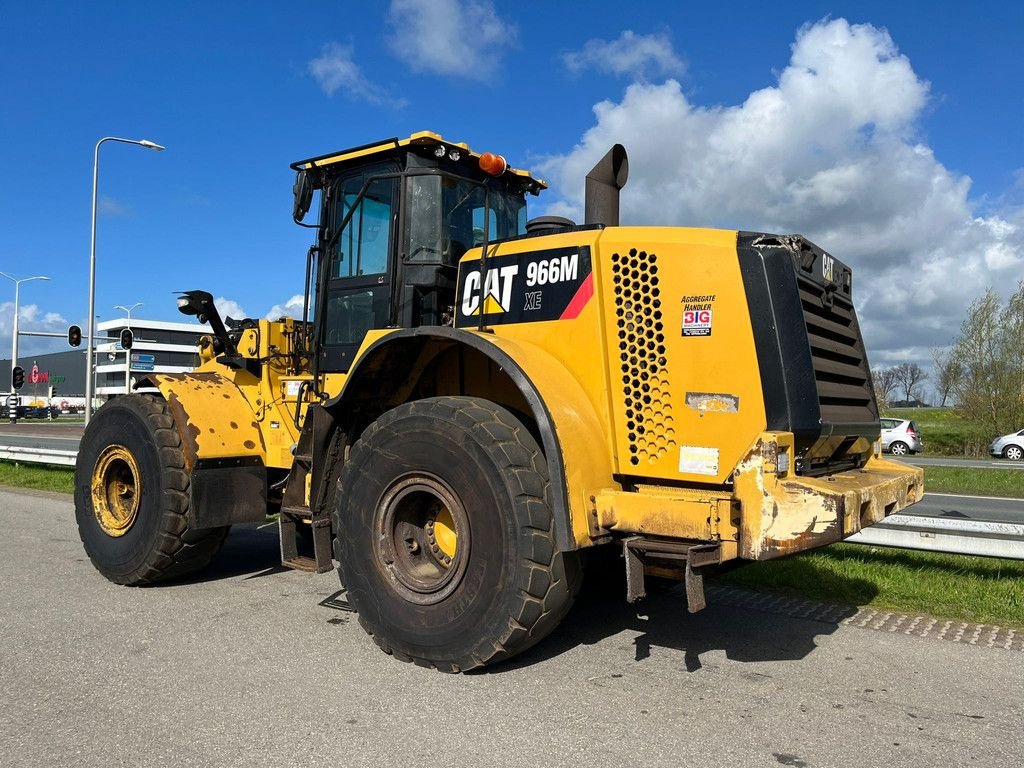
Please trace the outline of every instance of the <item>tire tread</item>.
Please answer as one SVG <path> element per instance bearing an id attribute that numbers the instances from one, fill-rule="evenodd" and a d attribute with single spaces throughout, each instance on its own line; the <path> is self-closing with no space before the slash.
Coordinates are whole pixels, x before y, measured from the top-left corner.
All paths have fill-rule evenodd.
<path id="1" fill-rule="evenodd" d="M 160 533 L 157 537 L 157 546 L 152 547 L 143 563 L 133 572 L 124 576 L 114 576 L 104 573 L 110 580 L 120 584 L 142 586 L 182 577 L 204 568 L 219 552 L 229 531 L 229 526 L 206 529 L 189 528 L 187 518 L 189 499 L 189 479 L 180 438 L 164 398 L 148 394 L 132 394 L 123 396 L 138 404 L 141 415 L 148 424 L 163 467 L 164 485 L 162 496 L 163 509 Z M 91 472 L 90 468 L 76 467 L 76 472 Z"/>
<path id="2" fill-rule="evenodd" d="M 498 636 L 482 638 L 464 657 L 444 662 L 410 656 L 395 649 L 361 615 L 358 622 L 383 651 L 399 659 L 446 672 L 466 671 L 507 659 L 527 649 L 549 634 L 567 613 L 580 586 L 581 578 L 578 558 L 575 552 L 561 553 L 556 546 L 550 500 L 552 489 L 545 458 L 526 428 L 503 407 L 480 398 L 445 396 L 410 402 L 388 412 L 370 425 L 353 447 L 338 482 L 338 500 L 333 513 L 334 531 L 343 532 L 344 526 L 339 518 L 343 489 L 360 480 L 356 475 L 363 474 L 361 457 L 372 451 L 376 436 L 399 420 L 413 414 L 428 414 L 456 424 L 478 436 L 478 442 L 502 468 L 512 493 L 528 513 L 529 524 L 520 527 L 520 540 L 528 543 L 521 555 L 515 580 L 519 602 L 509 613 L 505 628 Z M 335 553 L 339 555 L 341 548 L 336 540 Z M 544 571 L 539 578 L 536 570 Z"/>

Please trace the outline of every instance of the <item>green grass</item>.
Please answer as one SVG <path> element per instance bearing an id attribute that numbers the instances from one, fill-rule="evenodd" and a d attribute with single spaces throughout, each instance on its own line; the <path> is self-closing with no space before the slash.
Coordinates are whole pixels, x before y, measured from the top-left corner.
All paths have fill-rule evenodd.
<path id="1" fill-rule="evenodd" d="M 74 486 L 73 479 L 74 474 L 71 468 L 53 467 L 25 464 L 18 464 L 0 460 L 0 486 L 10 486 L 72 494 Z"/>
<path id="2" fill-rule="evenodd" d="M 919 428 L 925 447 L 924 455 L 982 457 L 987 456 L 987 448 L 994 436 L 987 428 L 966 420 L 954 410 L 949 408 L 904 408 L 902 409 L 883 409 L 883 416 L 913 420 Z"/>
<path id="3" fill-rule="evenodd" d="M 1024 627 L 1024 562 L 848 544 L 837 544 L 816 551 L 779 560 L 750 564 L 716 575 L 714 581 L 760 591 L 796 595 L 807 598 L 982 623 Z"/>
<path id="4" fill-rule="evenodd" d="M 925 466 L 925 492 L 947 493 L 1018 498 L 1024 498 L 1024 469 L 978 468 L 941 467 Z"/>

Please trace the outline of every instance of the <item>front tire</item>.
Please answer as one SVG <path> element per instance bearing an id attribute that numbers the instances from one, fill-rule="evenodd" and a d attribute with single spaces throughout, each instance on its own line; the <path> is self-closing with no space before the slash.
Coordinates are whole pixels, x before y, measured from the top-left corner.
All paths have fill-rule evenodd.
<path id="1" fill-rule="evenodd" d="M 1014 445 L 1010 445 L 1005 448 L 1004 453 L 1004 457 L 1012 461 L 1021 461 L 1024 457 L 1024 451 L 1020 446 Z"/>
<path id="2" fill-rule="evenodd" d="M 97 570 L 114 583 L 128 585 L 142 585 L 187 575 L 205 567 L 220 549 L 230 527 L 195 529 L 188 526 L 189 480 L 179 435 L 164 400 L 155 396 L 136 394 L 120 396 L 102 406 L 88 424 L 80 444 L 75 471 L 75 504 L 78 529 L 86 551 Z"/>
<path id="3" fill-rule="evenodd" d="M 909 454 L 909 446 L 902 442 L 897 441 L 892 444 L 889 449 L 891 454 L 897 456 L 903 456 Z"/>
<path id="4" fill-rule="evenodd" d="M 556 551 L 547 464 L 529 430 L 505 408 L 484 400 L 465 397 L 437 397 L 405 404 L 383 415 L 367 429 L 353 447 L 340 477 L 334 524 L 339 575 L 361 624 L 383 650 L 403 660 L 449 672 L 463 671 L 508 658 L 529 648 L 552 631 L 568 610 L 579 587 L 580 573 L 576 554 Z"/>

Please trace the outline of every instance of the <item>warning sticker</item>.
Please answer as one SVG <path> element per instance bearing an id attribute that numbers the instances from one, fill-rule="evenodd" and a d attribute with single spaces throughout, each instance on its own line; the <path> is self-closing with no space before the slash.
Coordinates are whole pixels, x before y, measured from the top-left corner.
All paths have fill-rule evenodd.
<path id="1" fill-rule="evenodd" d="M 717 476 L 719 463 L 719 450 L 715 448 L 690 446 L 680 446 L 679 463 L 678 468 L 680 473 L 686 473 Z"/>
<path id="2" fill-rule="evenodd" d="M 708 336 L 712 335 L 713 319 L 713 304 L 716 296 L 712 295 L 689 295 L 682 298 L 683 309 L 682 314 L 682 336 Z"/>

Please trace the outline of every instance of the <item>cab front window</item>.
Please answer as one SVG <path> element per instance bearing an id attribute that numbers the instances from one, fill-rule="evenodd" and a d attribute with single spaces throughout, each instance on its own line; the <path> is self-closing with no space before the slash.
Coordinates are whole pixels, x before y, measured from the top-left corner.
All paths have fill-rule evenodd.
<path id="1" fill-rule="evenodd" d="M 484 236 L 484 211 L 488 211 L 487 238 L 491 243 L 525 233 L 526 203 L 523 193 L 515 194 L 496 184 L 486 185 L 444 175 L 412 175 L 407 181 L 406 241 L 408 245 L 408 260 L 414 262 L 454 265 L 468 249 L 482 244 Z"/>

